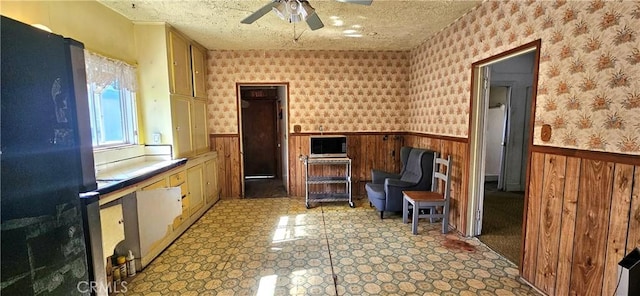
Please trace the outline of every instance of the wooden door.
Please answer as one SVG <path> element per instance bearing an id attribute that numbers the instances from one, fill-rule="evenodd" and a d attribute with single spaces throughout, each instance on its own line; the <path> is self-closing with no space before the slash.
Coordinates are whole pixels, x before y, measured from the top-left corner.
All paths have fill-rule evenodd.
<path id="1" fill-rule="evenodd" d="M 244 176 L 271 176 L 278 177 L 277 166 L 276 146 L 277 141 L 276 124 L 276 100 L 272 99 L 248 99 L 246 104 L 242 109 L 242 119 L 244 154 Z"/>

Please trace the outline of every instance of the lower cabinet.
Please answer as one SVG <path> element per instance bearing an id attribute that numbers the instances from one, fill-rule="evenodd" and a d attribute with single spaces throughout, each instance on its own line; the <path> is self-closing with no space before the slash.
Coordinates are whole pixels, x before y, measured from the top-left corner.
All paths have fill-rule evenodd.
<path id="1" fill-rule="evenodd" d="M 217 175 L 217 157 L 212 158 L 212 159 L 205 161 L 204 165 L 205 179 L 205 193 L 206 203 L 209 204 L 219 201 L 219 191 L 217 181 L 218 180 Z"/>
<path id="2" fill-rule="evenodd" d="M 102 225 L 104 256 L 111 256 L 115 251 L 119 254 L 125 254 L 131 249 L 136 259 L 136 270 L 142 270 L 167 247 L 205 213 L 218 199 L 217 172 L 217 152 L 210 152 L 188 160 L 186 165 L 171 170 L 144 181 L 123 189 L 124 195 L 118 195 L 105 196 L 105 202 L 101 207 L 100 213 Z"/>
<path id="3" fill-rule="evenodd" d="M 189 218 L 189 200 L 188 189 L 186 181 L 186 171 L 181 171 L 170 176 L 169 178 L 171 187 L 180 187 L 181 209 L 181 215 L 175 218 L 173 225 L 174 231 L 184 222 Z"/>
<path id="4" fill-rule="evenodd" d="M 166 181 L 165 179 L 161 179 L 149 185 L 143 187 L 141 190 L 145 191 L 157 189 L 164 188 L 166 188 Z"/>
<path id="5" fill-rule="evenodd" d="M 182 215 L 181 198 L 180 187 L 166 187 L 166 182 L 161 183 L 153 183 L 159 186 L 164 183 L 165 187 L 158 187 L 151 190 L 141 190 L 136 193 L 136 199 L 138 234 L 137 244 L 134 243 L 133 251 L 139 250 L 142 265 L 146 265 L 150 262 L 168 246 L 175 238 L 175 231 L 174 224 L 177 218 Z M 167 178 L 163 178 L 163 182 Z"/>
<path id="6" fill-rule="evenodd" d="M 204 189 L 203 178 L 204 180 L 203 164 L 199 164 L 187 169 L 188 190 L 189 202 L 189 209 L 190 215 L 195 215 L 204 205 Z"/>
<path id="7" fill-rule="evenodd" d="M 119 200 L 108 205 L 106 205 L 100 209 L 100 217 L 103 249 L 104 257 L 111 256 L 114 254 L 115 248 L 118 243 L 125 239 L 124 221 L 122 204 Z"/>

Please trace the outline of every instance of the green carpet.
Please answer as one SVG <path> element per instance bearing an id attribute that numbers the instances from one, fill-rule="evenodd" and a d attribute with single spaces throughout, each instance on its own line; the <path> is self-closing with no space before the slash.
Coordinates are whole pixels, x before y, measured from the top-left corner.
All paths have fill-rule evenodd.
<path id="1" fill-rule="evenodd" d="M 521 192 L 503 192 L 489 188 L 485 191 L 482 234 L 478 238 L 485 244 L 495 251 L 519 266 L 520 262 L 523 211 L 524 205 L 524 194 Z"/>

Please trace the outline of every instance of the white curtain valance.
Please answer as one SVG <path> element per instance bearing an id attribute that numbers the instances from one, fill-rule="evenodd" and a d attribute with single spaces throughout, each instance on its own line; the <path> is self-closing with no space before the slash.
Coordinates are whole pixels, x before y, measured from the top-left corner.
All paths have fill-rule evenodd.
<path id="1" fill-rule="evenodd" d="M 95 83 L 95 87 L 97 91 L 101 91 L 102 89 L 116 80 L 119 82 L 120 88 L 126 89 L 134 93 L 137 89 L 135 67 L 121 61 L 105 57 L 89 51 L 85 49 L 85 62 L 87 78 L 88 83 Z"/>

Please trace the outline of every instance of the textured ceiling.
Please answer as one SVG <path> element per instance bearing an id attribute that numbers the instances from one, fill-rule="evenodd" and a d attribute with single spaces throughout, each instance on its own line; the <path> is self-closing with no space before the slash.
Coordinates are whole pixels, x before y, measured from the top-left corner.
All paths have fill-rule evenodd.
<path id="1" fill-rule="evenodd" d="M 98 0 L 103 4 L 135 22 L 166 22 L 209 49 L 214 50 L 277 49 L 322 50 L 410 50 L 478 5 L 482 1 L 432 1 L 428 0 L 408 1 L 374 0 L 372 6 L 367 6 L 343 3 L 331 0 L 309 0 L 324 23 L 325 27 L 312 32 L 304 22 L 292 24 L 278 18 L 275 13 L 270 12 L 252 24 L 240 24 L 241 20 L 270 2 L 272 0 L 209 0 L 205 1 L 183 0 L 150 0 L 112 1 Z M 361 37 L 348 37 L 347 34 L 361 35 Z"/>

